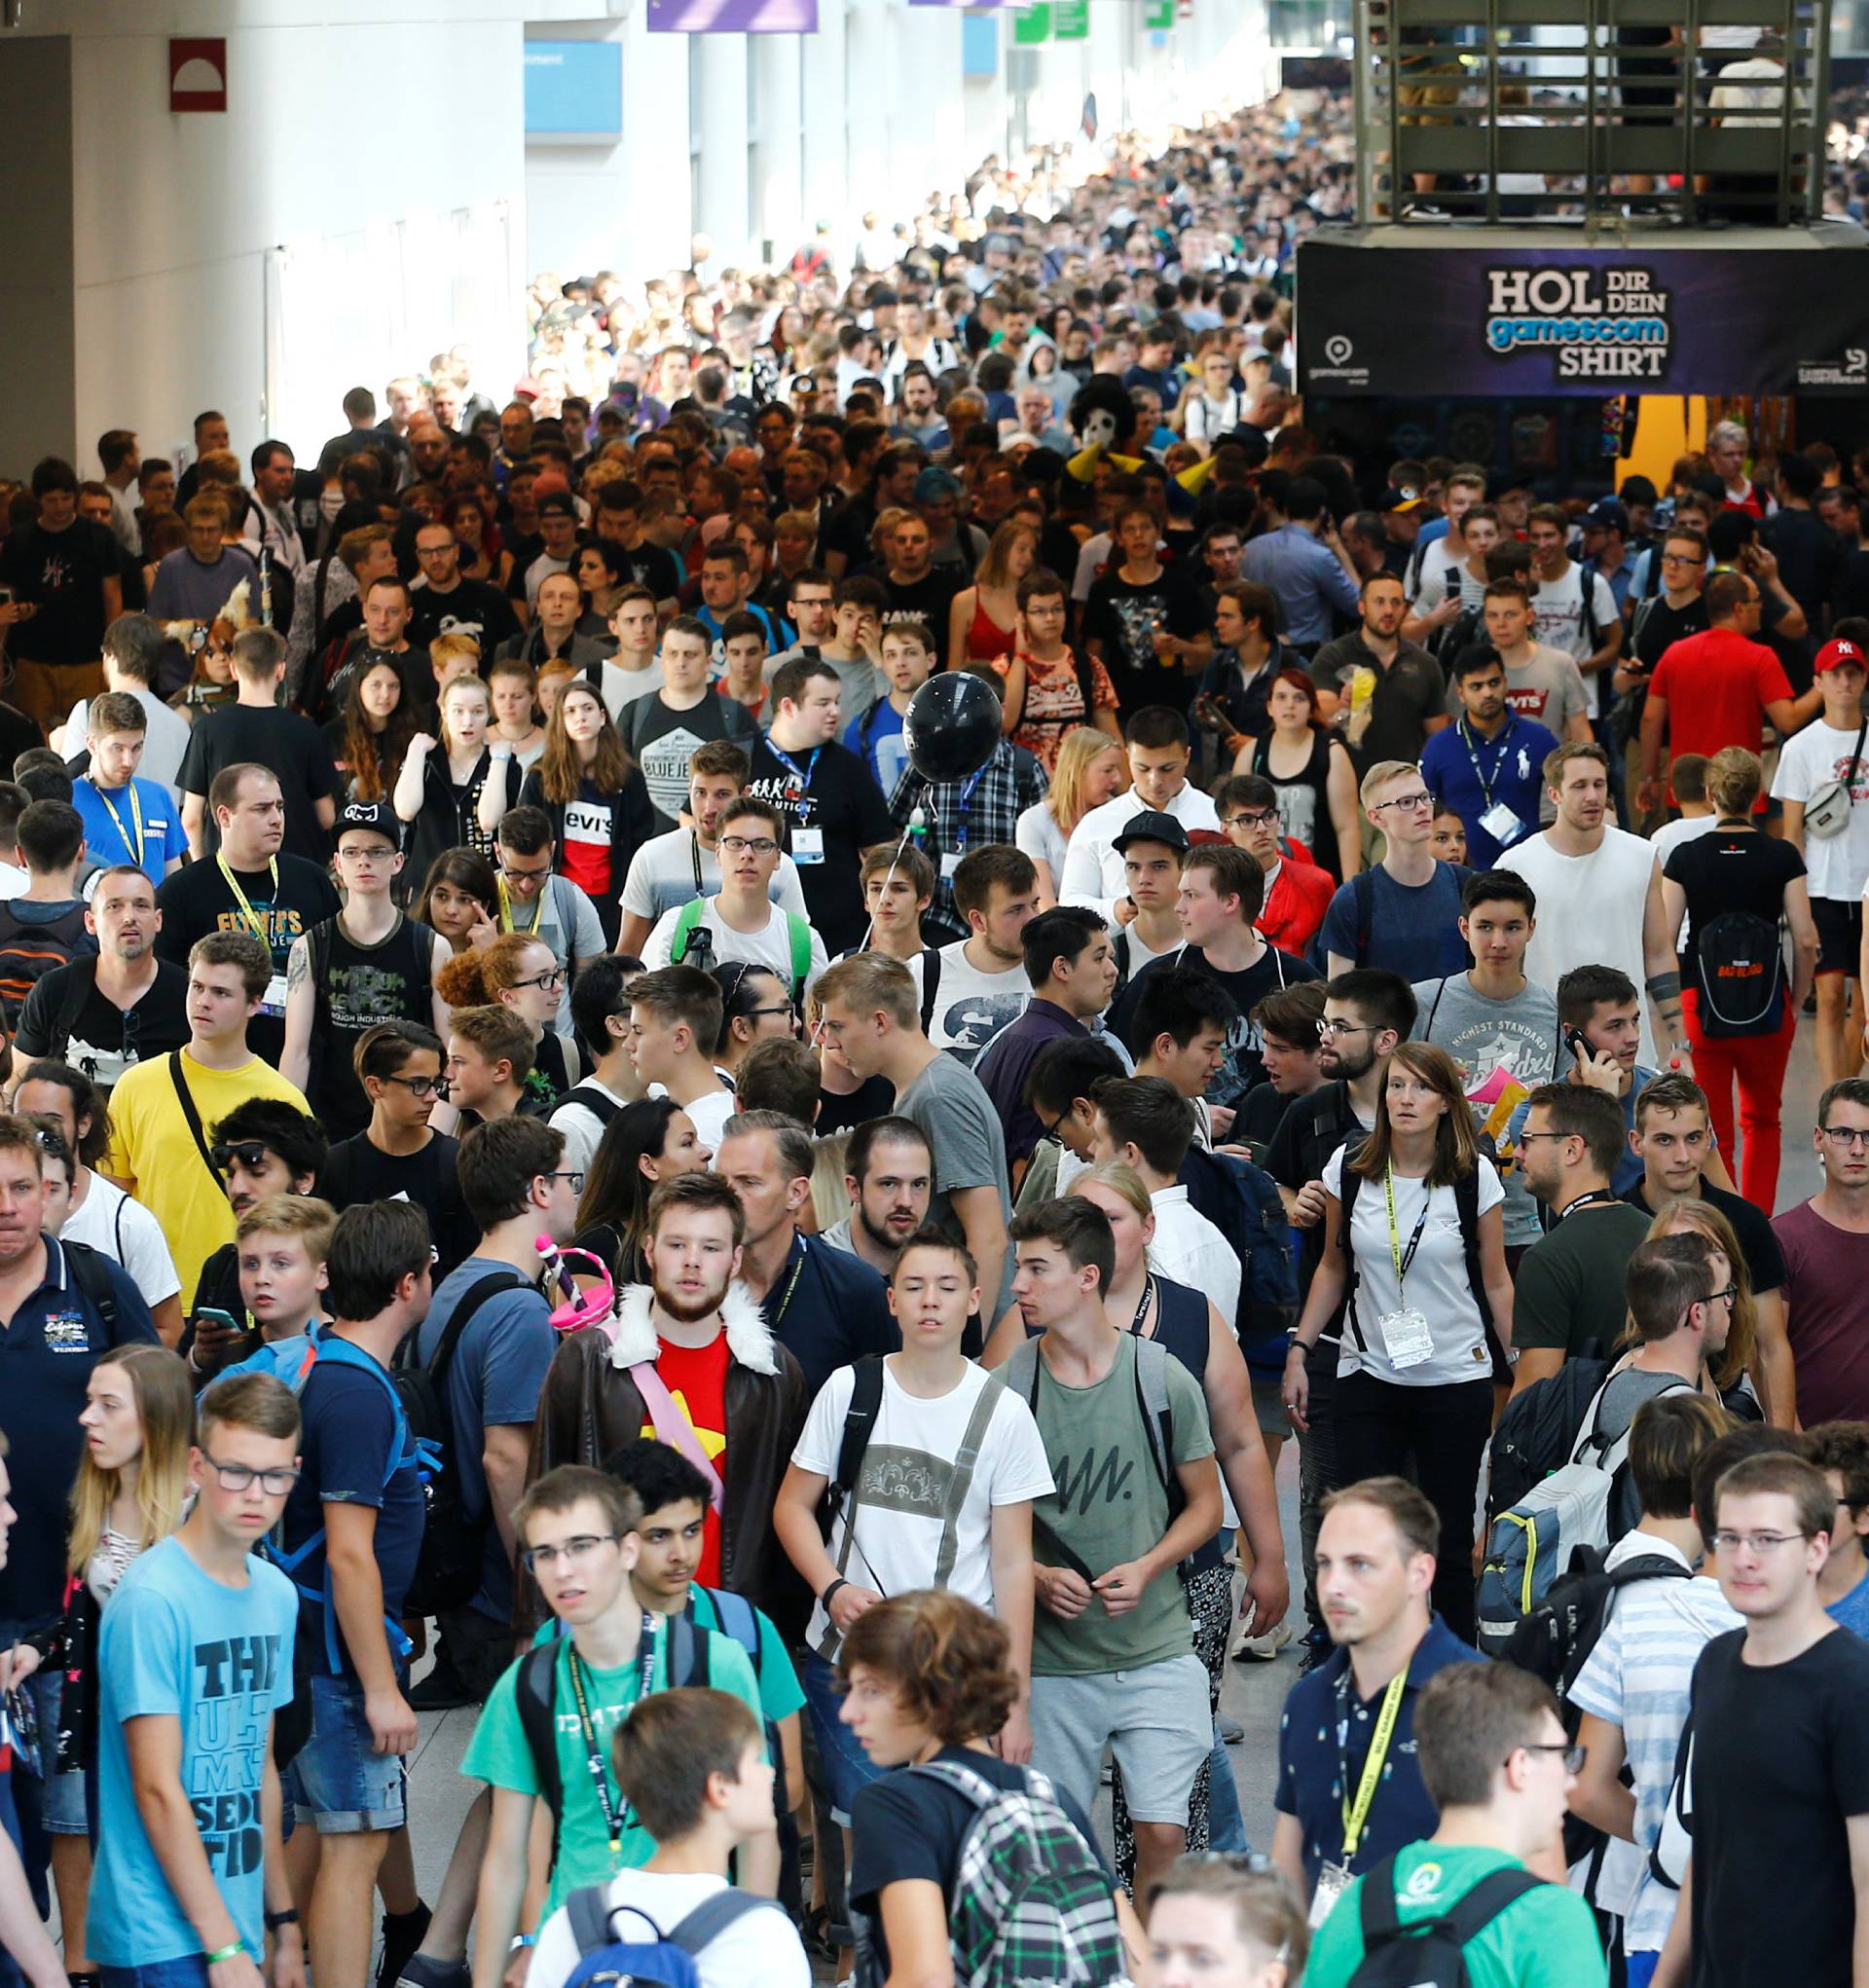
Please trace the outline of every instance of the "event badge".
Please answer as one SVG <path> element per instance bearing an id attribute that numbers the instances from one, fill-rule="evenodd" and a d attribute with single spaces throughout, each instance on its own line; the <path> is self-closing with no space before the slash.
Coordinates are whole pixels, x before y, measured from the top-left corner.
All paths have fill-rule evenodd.
<path id="1" fill-rule="evenodd" d="M 825 860 L 824 830 L 820 828 L 794 828 L 791 836 L 790 852 L 797 865 L 822 865 Z"/>
<path id="2" fill-rule="evenodd" d="M 963 854 L 958 851 L 948 851 L 942 855 L 940 865 L 940 873 L 943 878 L 951 879 L 957 872 Z"/>
<path id="3" fill-rule="evenodd" d="M 1510 806 L 1501 800 L 1490 805 L 1478 820 L 1478 826 L 1501 847 L 1510 846 L 1526 832 L 1525 825 Z"/>
<path id="4" fill-rule="evenodd" d="M 269 1016 L 282 1017 L 286 1011 L 288 988 L 286 975 L 275 973 L 269 982 L 262 1004 L 261 1012 Z"/>
<path id="5" fill-rule="evenodd" d="M 1379 1324 L 1387 1357 L 1394 1368 L 1401 1372 L 1431 1359 L 1434 1350 L 1431 1331 L 1425 1315 L 1413 1307 L 1404 1307 L 1383 1315 Z"/>
<path id="6" fill-rule="evenodd" d="M 1326 1860 L 1320 1865 L 1308 1916 L 1308 1922 L 1313 1931 L 1322 1926 L 1342 1894 L 1351 1883 L 1351 1874 L 1344 1865 Z"/>

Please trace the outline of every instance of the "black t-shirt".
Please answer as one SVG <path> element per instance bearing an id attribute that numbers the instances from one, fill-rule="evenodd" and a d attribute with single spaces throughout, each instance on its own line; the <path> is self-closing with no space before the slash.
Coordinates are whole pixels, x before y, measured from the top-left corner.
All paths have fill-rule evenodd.
<path id="1" fill-rule="evenodd" d="M 680 585 L 680 571 L 673 554 L 666 549 L 644 540 L 633 549 L 617 547 L 626 568 L 628 583 L 645 586 L 654 594 L 658 602 L 676 598 Z"/>
<path id="2" fill-rule="evenodd" d="M 929 1776 L 901 1768 L 860 1789 L 852 1809 L 853 1859 L 849 1878 L 849 1902 L 861 1919 L 863 1936 L 880 1964 L 879 1977 L 890 1970 L 879 1895 L 889 1884 L 916 1880 L 935 1883 L 951 1906 L 964 1842 L 979 1811 L 965 1794 Z M 943 1748 L 934 1760 L 964 1768 L 1000 1789 L 1023 1790 L 1032 1770 L 969 1748 Z M 1083 1840 L 1088 1855 L 1110 1875 L 1092 1825 L 1069 1796 L 1058 1791 L 1059 1804 Z"/>
<path id="3" fill-rule="evenodd" d="M 1821 625 L 1822 607 L 1833 592 L 1840 556 L 1839 540 L 1816 513 L 1811 509 L 1782 507 L 1761 527 L 1759 535 L 1778 560 L 1780 582 L 1804 610 L 1814 630 Z"/>
<path id="4" fill-rule="evenodd" d="M 1196 592 L 1165 569 L 1153 580 L 1139 585 L 1123 579 L 1115 563 L 1091 587 L 1082 624 L 1084 637 L 1100 644 L 1102 660 L 1117 690 L 1120 708 L 1126 713 L 1148 704 L 1167 704 L 1181 710 L 1189 700 L 1190 686 L 1180 659 L 1158 657 L 1153 640 L 1157 629 L 1183 639 L 1198 637 L 1204 626 Z"/>
<path id="5" fill-rule="evenodd" d="M 406 636 L 412 645 L 425 650 L 443 634 L 461 634 L 473 638 L 480 645 L 482 659 L 490 659 L 498 645 L 520 633 L 518 618 L 508 597 L 497 587 L 488 582 L 464 576 L 456 588 L 444 594 L 422 587 L 414 591 Z"/>
<path id="6" fill-rule="evenodd" d="M 1700 1197 L 1727 1218 L 1734 1230 L 1756 1295 L 1781 1288 L 1787 1278 L 1781 1250 L 1769 1219 L 1757 1207 L 1740 1196 L 1718 1188 L 1703 1179 L 1700 1184 Z M 1655 1214 L 1639 1181 L 1622 1198 L 1651 1215 Z"/>
<path id="7" fill-rule="evenodd" d="M 1210 965 L 1198 948 L 1187 945 L 1149 963 L 1129 983 L 1111 1010 L 1110 1027 L 1138 1057 L 1147 1049 L 1131 1036 L 1135 1009 L 1152 975 L 1163 970 L 1194 969 L 1202 972 L 1227 991 L 1237 1012 L 1229 1029 L 1223 1069 L 1207 1088 L 1209 1103 L 1235 1107 L 1264 1077 L 1263 1037 L 1250 1012 L 1259 1002 L 1281 987 L 1321 977 L 1314 967 L 1268 944 L 1256 964 L 1243 972 L 1223 972 Z"/>
<path id="8" fill-rule="evenodd" d="M 1799 1988 L 1851 1988 L 1856 1921 L 1847 1820 L 1869 1815 L 1869 1732 L 1861 1713 L 1869 1688 L 1869 1645 L 1839 1626 L 1796 1658 L 1776 1665 L 1746 1665 L 1743 1630 L 1718 1636 L 1701 1652 L 1692 1682 L 1693 1978 L 1697 1988 L 1753 1988 L 1764 1982 L 1797 1983 Z M 1795 1901 L 1793 1910 L 1761 1909 L 1769 1900 Z"/>
<path id="9" fill-rule="evenodd" d="M 1643 669 L 1652 671 L 1667 648 L 1680 640 L 1705 631 L 1709 626 L 1704 594 L 1696 597 L 1680 608 L 1673 607 L 1663 595 L 1655 597 L 1652 604 L 1642 607 L 1640 624 L 1634 636 L 1633 652 Z"/>
<path id="10" fill-rule="evenodd" d="M 312 976 L 315 1005 L 308 1099 L 331 1138 L 342 1139 L 361 1132 L 370 1120 L 370 1106 L 351 1062 L 355 1044 L 369 1028 L 385 1021 L 404 1020 L 431 1028 L 435 1016 L 431 980 L 434 947 L 443 943 L 429 928 L 401 915 L 388 935 L 375 945 L 361 945 L 346 932 L 341 917 L 312 937 Z"/>
<path id="11" fill-rule="evenodd" d="M 1835 582 L 1832 606 L 1835 618 L 1869 614 L 1869 552 L 1856 548 L 1845 554 L 1840 562 Z"/>
<path id="12" fill-rule="evenodd" d="M 315 803 L 323 798 L 341 799 L 344 789 L 323 731 L 304 715 L 279 708 L 269 709 L 236 703 L 202 715 L 193 726 L 178 778 L 181 792 L 206 797 L 215 775 L 227 766 L 255 761 L 273 771 L 280 783 L 285 802 L 285 833 L 281 852 L 320 865 L 330 861 L 331 837 L 316 819 Z M 210 859 L 219 847 L 219 829 L 203 805 L 203 849 Z"/>
<path id="13" fill-rule="evenodd" d="M 1356 1117 L 1345 1081 L 1333 1080 L 1312 1092 L 1290 1101 L 1273 1133 L 1263 1164 L 1277 1185 L 1294 1193 L 1322 1178 L 1326 1163 L 1340 1147 L 1359 1145 L 1368 1131 Z M 1321 1374 L 1334 1379 L 1342 1313 L 1340 1307 L 1306 1359 L 1314 1383 Z M 1301 1256 L 1301 1286 L 1306 1289 L 1322 1259 L 1326 1225 L 1322 1219 L 1309 1226 L 1297 1228 Z"/>
<path id="14" fill-rule="evenodd" d="M 1684 890 L 1691 933 L 1698 935 L 1719 914 L 1730 911 L 1749 912 L 1776 929 L 1780 919 L 1785 889 L 1790 881 L 1806 874 L 1805 859 L 1794 845 L 1746 827 L 1720 828 L 1676 845 L 1665 865 L 1664 875 Z"/>
<path id="15" fill-rule="evenodd" d="M 82 517 L 61 532 L 50 532 L 36 523 L 11 533 L 0 551 L 0 580 L 12 586 L 18 599 L 37 604 L 38 613 L 11 626 L 8 646 L 15 659 L 64 665 L 96 661 L 105 626 L 103 583 L 119 573 L 119 549 L 109 530 Z"/>
<path id="16" fill-rule="evenodd" d="M 956 568 L 934 569 L 916 582 L 898 582 L 884 573 L 880 579 L 889 600 L 883 615 L 885 622 L 920 619 L 927 623 L 934 637 L 937 656 L 945 647 L 953 598 L 968 582 L 968 576 Z"/>
<path id="17" fill-rule="evenodd" d="M 506 591 L 513 599 L 523 600 L 526 596 L 526 574 L 531 564 L 545 550 L 542 534 L 536 533 L 523 535 L 502 526 L 502 549 L 511 554 L 512 566 Z"/>
<path id="18" fill-rule="evenodd" d="M 655 833 L 667 833 L 678 825 L 678 815 L 687 804 L 691 756 L 703 744 L 730 738 L 750 752 L 758 733 L 753 720 L 742 705 L 711 689 L 696 705 L 682 711 L 670 708 L 660 691 L 629 701 L 622 714 L 622 741 L 641 768 L 655 819 Z"/>
<path id="19" fill-rule="evenodd" d="M 36 983 L 23 1005 L 13 1048 L 20 1061 L 43 1057 L 69 1062 L 108 1088 L 130 1063 L 152 1058 L 183 1046 L 190 1038 L 185 1007 L 187 976 L 183 968 L 159 958 L 155 982 L 128 1011 L 121 1010 L 95 988 L 96 959 L 91 958 L 54 969 Z M 83 998 L 66 1032 L 58 1026 L 73 988 L 83 988 Z"/>
<path id="20" fill-rule="evenodd" d="M 813 1127 L 815 1134 L 822 1139 L 854 1128 L 864 1122 L 890 1114 L 894 1107 L 895 1089 L 883 1077 L 873 1075 L 848 1095 L 821 1089 L 819 1112 Z"/>
<path id="21" fill-rule="evenodd" d="M 1263 1156 L 1272 1140 L 1293 1099 L 1276 1090 L 1269 1081 L 1262 1080 L 1247 1094 L 1238 1107 L 1229 1141 L 1251 1147 L 1256 1156 Z"/>
<path id="22" fill-rule="evenodd" d="M 748 793 L 775 804 L 788 820 L 788 847 L 797 863 L 809 919 L 832 955 L 862 940 L 868 922 L 859 882 L 859 866 L 864 849 L 897 836 L 887 803 L 863 760 L 837 742 L 828 742 L 815 752 L 788 755 L 808 778 L 805 787 L 775 754 L 768 737 L 762 736 L 752 754 Z M 801 828 L 822 834 L 822 861 L 800 853 L 795 831 Z"/>
<path id="23" fill-rule="evenodd" d="M 436 1283 L 474 1252 L 479 1233 L 461 1198 L 457 1176 L 458 1141 L 436 1132 L 419 1153 L 395 1157 L 380 1151 L 363 1132 L 331 1145 L 316 1190 L 337 1210 L 371 1201 L 402 1198 L 427 1211 L 439 1259 L 435 1270 Z"/>

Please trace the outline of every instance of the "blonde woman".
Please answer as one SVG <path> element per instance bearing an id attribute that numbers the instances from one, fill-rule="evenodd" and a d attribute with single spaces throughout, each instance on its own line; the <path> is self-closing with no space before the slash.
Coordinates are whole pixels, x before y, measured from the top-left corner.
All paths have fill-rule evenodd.
<path id="1" fill-rule="evenodd" d="M 969 661 L 991 661 L 1010 651 L 1018 633 L 1018 582 L 1038 564 L 1039 536 L 1028 524 L 1009 522 L 998 527 L 977 569 L 974 583 L 955 595 L 950 610 L 948 640 L 948 668 L 959 670 Z"/>
<path id="2" fill-rule="evenodd" d="M 1780 1402 L 1775 1416 L 1761 1334 L 1761 1312 L 1751 1284 L 1750 1271 L 1728 1216 L 1704 1199 L 1673 1202 L 1655 1217 L 1644 1240 L 1683 1233 L 1701 1233 L 1712 1247 L 1715 1288 L 1730 1288 L 1734 1296 L 1726 1344 L 1708 1375 L 1724 1405 L 1741 1419 L 1764 1419 L 1787 1428 L 1792 1425 L 1794 1402 Z M 1622 1343 L 1626 1347 L 1635 1343 L 1631 1327 Z M 1767 1341 L 1781 1327 L 1767 1327 Z"/>
<path id="3" fill-rule="evenodd" d="M 507 810 L 518 804 L 521 779 L 509 743 L 490 739 L 491 706 L 488 685 L 476 676 L 461 676 L 448 682 L 440 697 L 438 737 L 420 731 L 411 738 L 391 797 L 396 815 L 408 828 L 407 871 L 421 876 L 439 856 L 453 849 L 467 848 L 491 860 L 498 824 Z"/>
<path id="4" fill-rule="evenodd" d="M 1057 887 L 1070 835 L 1084 815 L 1122 792 L 1127 783 L 1127 762 L 1120 741 L 1092 726 L 1081 726 L 1064 736 L 1047 796 L 1022 812 L 1015 826 L 1015 842 L 1032 860 L 1038 872 L 1041 910 L 1057 902 Z"/>

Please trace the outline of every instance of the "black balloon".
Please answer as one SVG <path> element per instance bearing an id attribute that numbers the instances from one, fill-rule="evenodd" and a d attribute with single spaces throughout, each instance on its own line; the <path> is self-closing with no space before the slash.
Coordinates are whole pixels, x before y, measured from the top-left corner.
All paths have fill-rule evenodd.
<path id="1" fill-rule="evenodd" d="M 987 765 L 1002 736 L 1002 705 L 991 687 L 974 674 L 943 670 L 931 678 L 915 694 L 904 718 L 904 746 L 909 762 L 923 779 L 934 784 L 962 781 Z"/>

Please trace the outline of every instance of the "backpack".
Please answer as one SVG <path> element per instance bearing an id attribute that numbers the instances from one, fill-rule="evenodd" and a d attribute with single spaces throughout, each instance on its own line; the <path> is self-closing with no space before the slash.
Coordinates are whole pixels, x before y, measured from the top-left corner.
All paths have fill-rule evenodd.
<path id="1" fill-rule="evenodd" d="M 1275 1186 L 1262 1168 L 1238 1157 L 1191 1146 L 1181 1172 L 1191 1205 L 1218 1228 L 1241 1266 L 1240 1295 L 1233 1326 L 1249 1365 L 1262 1373 L 1282 1372 L 1300 1298 L 1296 1270 L 1286 1239 L 1287 1222 Z"/>
<path id="2" fill-rule="evenodd" d="M 578 1085 L 561 1096 L 553 1112 L 571 1105 L 580 1106 L 597 1119 L 601 1126 L 607 1128 L 619 1113 L 622 1107 L 604 1091 L 591 1085 Z"/>
<path id="3" fill-rule="evenodd" d="M 1045 1775 L 1027 1769 L 1022 1789 L 1004 1789 L 955 1761 L 934 1761 L 906 1770 L 939 1783 L 966 1798 L 976 1809 L 962 1843 L 949 1907 L 949 1937 L 957 1988 L 1128 1988 L 1131 1981 L 1112 1885 L 1096 1854 L 1071 1822 Z"/>
<path id="4" fill-rule="evenodd" d="M 1619 1535 L 1611 1503 L 1628 1453 L 1631 1429 L 1611 1440 L 1600 1433 L 1598 1424 L 1603 1399 L 1615 1376 L 1610 1374 L 1595 1392 L 1567 1461 L 1493 1519 L 1476 1591 L 1477 1644 L 1485 1656 L 1503 1657 L 1537 1603 L 1551 1591 L 1560 1571 L 1572 1567 L 1579 1547 L 1605 1551 Z M 1693 1388 L 1694 1383 L 1683 1379 L 1657 1397 Z"/>
<path id="5" fill-rule="evenodd" d="M 701 1976 L 696 1963 L 705 1948 L 747 1914 L 759 1909 L 779 1909 L 776 1900 L 743 1892 L 732 1886 L 709 1897 L 665 1933 L 640 1906 L 609 1907 L 606 1884 L 573 1891 L 564 1901 L 580 1958 L 565 1988 L 597 1988 L 597 1984 L 640 1984 L 640 1988 L 700 1988 Z M 651 1940 L 628 1941 L 612 1938 L 611 1920 L 621 1912 L 642 1920 L 654 1936 Z"/>
<path id="6" fill-rule="evenodd" d="M 95 950 L 94 942 L 85 930 L 86 906 L 81 902 L 56 918 L 46 922 L 21 920 L 11 902 L 0 902 L 0 1017 L 10 1031 L 17 1028 L 21 1009 L 37 981 L 51 972 Z"/>
<path id="7" fill-rule="evenodd" d="M 709 899 L 695 898 L 681 907 L 672 936 L 671 964 L 684 964 L 691 949 L 698 955 L 692 963 L 709 969 L 713 964 L 713 935 L 702 922 Z M 793 998 L 801 998 L 811 966 L 811 946 L 812 929 L 806 920 L 788 910 L 785 914 L 788 925 Z"/>
<path id="8" fill-rule="evenodd" d="M 1465 1945 L 1519 1898 L 1544 1882 L 1525 1869 L 1499 1869 L 1484 1876 L 1442 1915 L 1402 1924 L 1395 1901 L 1395 1856 L 1374 1866 L 1364 1878 L 1358 1903 L 1365 1957 L 1345 1983 L 1345 1988 L 1466 1988 L 1471 1979 L 1464 1954 Z"/>
<path id="9" fill-rule="evenodd" d="M 1487 1512 L 1488 1524 L 1568 1460 L 1589 1406 L 1607 1376 L 1611 1362 L 1605 1357 L 1572 1357 L 1555 1374 L 1513 1397 L 1495 1424 L 1491 1446 Z"/>
<path id="10" fill-rule="evenodd" d="M 446 1393 L 447 1374 L 466 1326 L 485 1304 L 504 1291 L 531 1288 L 517 1272 L 507 1269 L 480 1278 L 461 1296 L 428 1364 L 421 1364 L 418 1353 L 420 1327 L 409 1333 L 397 1349 L 391 1376 L 400 1411 L 417 1447 L 425 1527 L 417 1565 L 404 1604 L 411 1616 L 424 1616 L 468 1603 L 482 1579 L 483 1548 L 492 1509 L 470 1520 L 461 1493 L 458 1467 L 451 1467 L 445 1457 L 452 1435 Z"/>
<path id="11" fill-rule="evenodd" d="M 1350 879 L 1356 933 L 1352 966 L 1361 970 L 1369 965 L 1373 939 L 1374 912 L 1374 882 L 1373 868 L 1365 867 Z M 1328 966 L 1327 950 L 1323 943 L 1322 928 L 1313 942 L 1314 963 L 1323 968 Z M 1462 891 L 1473 872 L 1465 865 L 1449 864 L 1445 865 L 1452 871 Z"/>
<path id="12" fill-rule="evenodd" d="M 853 1363 L 853 1393 L 846 1412 L 835 1474 L 826 1486 L 818 1513 L 821 1534 L 827 1544 L 837 1516 L 854 1495 L 882 1400 L 885 1356 L 871 1353 Z"/>
<path id="13" fill-rule="evenodd" d="M 1699 1019 L 1703 1034 L 1715 1039 L 1776 1033 L 1783 1014 L 1784 961 L 1777 925 L 1749 910 L 1728 909 L 1696 926 L 1692 936 L 1694 980 L 1699 996 Z"/>

